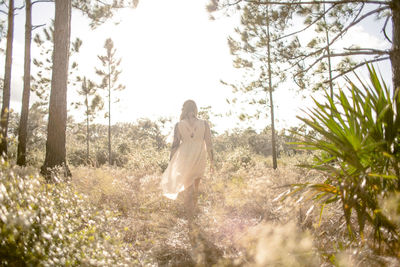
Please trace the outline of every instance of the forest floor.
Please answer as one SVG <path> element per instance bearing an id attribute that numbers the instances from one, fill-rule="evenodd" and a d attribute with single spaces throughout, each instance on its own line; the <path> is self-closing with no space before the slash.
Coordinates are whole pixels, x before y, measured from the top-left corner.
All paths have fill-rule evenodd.
<path id="1" fill-rule="evenodd" d="M 83 167 L 73 169 L 73 182 L 81 193 L 88 195 L 92 204 L 115 212 L 116 218 L 113 225 L 125 233 L 123 239 L 131 248 L 132 253 L 142 266 L 230 266 L 234 265 L 283 266 L 320 266 L 326 261 L 320 253 L 321 249 L 328 250 L 333 246 L 329 241 L 329 234 L 336 237 L 342 233 L 338 229 L 340 220 L 335 209 L 325 211 L 326 215 L 323 223 L 319 224 L 319 209 L 313 207 L 309 201 L 281 201 L 279 196 L 289 189 L 288 184 L 314 179 L 320 179 L 318 173 L 295 167 L 299 163 L 294 157 L 278 161 L 279 166 L 278 170 L 273 170 L 268 159 L 260 158 L 242 166 L 222 164 L 213 175 L 207 174 L 201 182 L 198 205 L 200 210 L 193 220 L 188 220 L 184 212 L 182 195 L 175 201 L 163 197 L 160 188 L 160 173 L 148 174 L 125 169 L 111 168 L 94 169 Z"/>

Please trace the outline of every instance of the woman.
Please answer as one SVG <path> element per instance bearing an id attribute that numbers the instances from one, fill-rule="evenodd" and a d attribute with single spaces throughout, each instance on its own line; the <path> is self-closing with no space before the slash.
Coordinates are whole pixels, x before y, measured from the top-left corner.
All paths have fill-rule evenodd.
<path id="1" fill-rule="evenodd" d="M 180 192 L 185 191 L 185 209 L 188 216 L 191 217 L 197 204 L 197 196 L 200 180 L 204 175 L 206 164 L 206 156 L 207 152 L 210 162 L 210 171 L 213 171 L 213 152 L 212 148 L 210 128 L 207 122 L 196 117 L 198 112 L 196 104 L 193 100 L 186 100 L 183 105 L 180 120 L 175 126 L 174 133 L 174 140 L 172 145 L 169 165 L 162 176 L 161 185 L 164 195 L 171 199 L 176 199 Z"/>

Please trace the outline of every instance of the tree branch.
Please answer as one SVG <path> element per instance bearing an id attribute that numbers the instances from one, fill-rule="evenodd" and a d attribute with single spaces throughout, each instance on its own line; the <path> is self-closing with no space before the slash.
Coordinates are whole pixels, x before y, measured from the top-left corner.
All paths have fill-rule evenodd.
<path id="1" fill-rule="evenodd" d="M 300 59 L 297 63 L 305 59 L 305 58 L 313 56 L 327 49 L 328 46 L 332 46 L 333 43 L 338 39 L 353 26 L 355 25 L 364 19 L 376 13 L 390 8 L 389 6 L 385 6 L 371 11 L 367 13 L 362 16 L 357 20 L 354 21 L 347 26 L 341 31 L 325 46 L 312 52 L 309 54 L 302 54 L 291 58 L 289 58 L 293 60 L 301 58 Z"/>
<path id="2" fill-rule="evenodd" d="M 329 9 L 324 12 L 317 17 L 314 21 L 304 28 L 300 30 L 293 32 L 271 41 L 277 41 L 288 37 L 299 33 L 304 31 L 311 27 L 313 25 L 326 15 L 332 9 L 337 5 L 334 4 L 330 6 Z"/>
<path id="3" fill-rule="evenodd" d="M 370 0 L 340 0 L 336 1 L 332 0 L 312 1 L 305 1 L 291 2 L 283 1 L 285 2 L 275 1 L 267 1 L 247 0 L 242 0 L 249 3 L 261 4 L 264 5 L 269 5 L 273 4 L 278 5 L 288 5 L 303 4 L 307 5 L 320 4 L 337 4 L 358 3 L 362 3 L 384 5 L 390 5 L 392 1 L 384 1 L 374 0 L 376 1 Z M 242 1 L 237 1 L 240 2 Z"/>
<path id="4" fill-rule="evenodd" d="M 33 1 L 32 4 L 33 5 L 37 3 L 53 2 L 55 1 L 53 0 L 35 0 L 37 1 Z"/>
<path id="5" fill-rule="evenodd" d="M 390 18 L 390 16 L 387 16 L 387 17 L 383 26 L 382 31 L 384 35 L 385 38 L 391 43 L 392 43 L 392 41 L 387 35 L 386 30 L 387 24 Z"/>
<path id="6" fill-rule="evenodd" d="M 14 11 L 19 10 L 23 10 L 21 9 L 25 8 L 25 4 L 22 5 L 22 6 L 14 8 Z"/>
<path id="7" fill-rule="evenodd" d="M 378 13 L 387 9 L 390 9 L 390 6 L 384 6 L 371 11 L 365 14 L 358 19 L 357 20 L 353 20 L 353 22 L 349 24 L 349 25 L 340 32 L 337 35 L 331 42 L 331 44 L 337 39 L 341 36 L 346 32 L 348 31 L 348 29 L 362 21 L 364 19 L 376 13 Z"/>
<path id="8" fill-rule="evenodd" d="M 391 51 L 383 50 L 376 49 L 370 48 L 344 48 L 344 50 L 351 51 L 368 52 L 372 52 L 370 53 L 380 55 L 385 54 L 389 54 L 390 52 Z"/>
<path id="9" fill-rule="evenodd" d="M 311 69 L 319 62 L 323 59 L 329 57 L 342 57 L 346 56 L 365 55 L 380 55 L 389 54 L 389 51 L 382 51 L 379 53 L 372 51 L 353 51 L 353 52 L 333 53 L 328 55 L 326 54 L 323 55 L 318 58 L 304 70 L 294 75 L 296 76 L 300 75 L 299 74 L 308 72 Z"/>
<path id="10" fill-rule="evenodd" d="M 330 54 L 331 57 L 340 57 L 347 56 L 364 55 L 379 55 L 390 54 L 390 52 L 388 51 L 382 51 L 379 53 L 372 51 L 354 51 L 352 52 L 346 52 L 340 53 Z M 320 58 L 327 58 L 328 56 L 329 55 L 324 55 Z"/>
<path id="11" fill-rule="evenodd" d="M 371 60 L 365 61 L 356 65 L 349 69 L 335 76 L 331 79 L 326 81 L 324 81 L 324 83 L 328 83 L 331 82 L 336 79 L 343 76 L 348 73 L 353 71 L 358 68 L 367 64 L 368 64 L 372 63 L 387 60 L 391 58 L 389 57 L 383 57 L 374 59 Z"/>
<path id="12" fill-rule="evenodd" d="M 242 0 L 236 0 L 235 2 L 231 3 L 228 1 L 226 5 L 227 6 L 233 6 L 238 4 L 244 1 Z M 217 0 L 216 0 L 217 2 L 219 1 Z"/>
<path id="13" fill-rule="evenodd" d="M 356 21 L 359 17 L 363 9 L 364 9 L 365 3 L 362 3 L 361 7 L 358 12 L 357 14 L 354 18 L 352 22 Z"/>
<path id="14" fill-rule="evenodd" d="M 41 24 L 39 25 L 33 25 L 31 29 L 33 31 L 38 28 L 47 25 L 45 24 Z"/>

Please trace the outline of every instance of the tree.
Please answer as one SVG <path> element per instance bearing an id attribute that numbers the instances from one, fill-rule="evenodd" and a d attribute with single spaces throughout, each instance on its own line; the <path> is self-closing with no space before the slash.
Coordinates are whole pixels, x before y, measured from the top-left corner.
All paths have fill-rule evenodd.
<path id="1" fill-rule="evenodd" d="M 250 99 L 246 98 L 247 102 L 261 106 L 263 110 L 258 110 L 255 115 L 258 118 L 261 112 L 265 114 L 264 108 L 269 100 L 271 123 L 271 140 L 273 164 L 273 168 L 277 169 L 277 159 L 274 118 L 273 91 L 277 86 L 276 77 L 280 82 L 285 79 L 284 72 L 281 71 L 282 63 L 276 49 L 282 45 L 279 41 L 275 41 L 284 29 L 288 11 L 286 8 L 272 10 L 268 5 L 262 6 L 250 3 L 243 7 L 241 19 L 241 26 L 235 29 L 236 33 L 236 37 L 230 37 L 228 41 L 231 51 L 234 56 L 234 67 L 246 70 L 246 81 L 239 84 L 231 84 L 235 91 L 240 91 L 247 95 L 251 95 Z"/>
<path id="2" fill-rule="evenodd" d="M 82 1 L 74 0 L 55 0 L 54 46 L 53 55 L 53 61 L 51 87 L 49 107 L 49 113 L 45 160 L 41 169 L 41 173 L 49 180 L 52 169 L 59 166 L 64 167 L 64 175 L 70 176 L 71 174 L 67 165 L 66 158 L 66 132 L 67 110 L 67 94 L 68 74 L 69 52 L 71 28 L 71 16 L 72 4 L 86 14 L 97 23 L 102 23 L 101 18 L 105 16 L 110 17 L 114 7 L 120 7 L 124 5 L 129 5 L 130 1 L 94 1 L 86 0 Z M 137 0 L 133 0 L 133 5 L 137 4 Z"/>
<path id="3" fill-rule="evenodd" d="M 112 17 L 113 17 L 116 10 L 128 7 L 132 7 L 135 8 L 138 4 L 140 0 L 72 0 L 72 7 L 83 12 L 91 21 L 90 25 L 93 29 L 105 22 Z"/>
<path id="4" fill-rule="evenodd" d="M 33 30 L 44 25 L 36 26 L 32 26 L 31 18 L 32 12 L 32 6 L 36 3 L 44 2 L 40 0 L 32 2 L 30 0 L 26 0 L 26 15 L 25 38 L 25 52 L 24 75 L 24 86 L 20 121 L 18 139 L 18 145 L 17 164 L 23 166 L 26 164 L 26 142 L 28 125 L 30 90 L 34 91 L 41 100 L 41 105 L 47 105 L 50 90 L 51 82 L 50 78 L 52 66 L 52 49 L 54 41 L 54 25 L 43 29 L 42 38 L 40 34 L 35 34 L 34 41 L 41 51 L 40 54 L 40 58 L 34 58 L 33 63 L 36 68 L 36 72 L 31 76 L 31 38 Z M 71 45 L 70 57 L 77 54 L 82 43 L 81 39 L 77 38 Z M 79 65 L 73 60 L 69 68 L 70 70 L 68 83 L 75 83 L 76 77 L 70 77 Z M 33 83 L 31 84 L 31 79 Z"/>
<path id="5" fill-rule="evenodd" d="M 26 148 L 27 128 L 29 112 L 29 100 L 31 88 L 31 78 L 30 74 L 31 70 L 31 57 L 30 59 L 31 49 L 32 31 L 39 26 L 32 27 L 32 7 L 35 3 L 46 2 L 49 1 L 35 0 L 37 1 L 25 0 L 26 9 L 25 7 L 26 14 L 25 37 L 25 52 L 24 75 L 24 86 L 20 122 L 19 126 L 18 143 L 17 164 L 22 166 L 26 164 Z M 44 76 L 43 72 L 39 72 L 36 80 L 37 82 L 34 88 L 37 95 L 47 103 L 48 99 L 48 92 L 47 87 L 50 87 L 50 79 Z M 92 13 L 102 10 L 108 9 L 109 5 L 104 5 L 99 8 L 90 11 L 90 2 L 86 1 L 74 1 L 73 5 L 84 10 L 88 10 L 87 12 L 91 17 L 96 18 Z M 43 67 L 46 70 L 50 71 L 51 66 L 44 66 L 51 64 L 51 59 L 46 58 L 46 62 L 35 60 L 35 65 Z M 50 56 L 51 49 L 47 49 L 42 46 L 43 43 L 37 34 L 34 41 L 46 52 L 40 54 Z M 44 30 L 47 41 L 53 42 L 53 37 L 54 29 L 50 27 L 50 31 Z M 81 43 L 78 38 L 75 42 L 73 47 L 79 49 Z M 112 15 L 111 9 L 107 12 Z M 72 69 L 74 69 L 75 63 L 72 64 Z"/>
<path id="6" fill-rule="evenodd" d="M 86 122 L 86 140 L 87 148 L 86 161 L 88 165 L 90 161 L 90 122 L 92 122 L 96 116 L 96 112 L 102 109 L 104 104 L 101 97 L 96 93 L 96 86 L 91 80 L 87 80 L 85 76 L 82 81 L 81 90 L 78 91 L 78 94 L 84 97 L 83 103 L 81 102 L 74 103 L 76 108 L 83 106 L 85 110 Z"/>
<path id="7" fill-rule="evenodd" d="M 400 44 L 400 1 L 396 0 L 332 0 L 310 1 L 289 0 L 273 1 L 263 0 L 259 1 L 249 0 L 228 0 L 220 1 L 212 0 L 207 9 L 211 12 L 222 9 L 228 9 L 234 7 L 240 7 L 247 3 L 251 3 L 259 5 L 285 6 L 293 9 L 293 14 L 292 18 L 304 17 L 304 27 L 299 30 L 292 32 L 287 31 L 280 39 L 286 39 L 287 43 L 282 50 L 282 54 L 291 65 L 288 71 L 293 71 L 293 76 L 298 83 L 302 80 L 307 73 L 314 72 L 319 63 L 326 58 L 345 58 L 332 69 L 332 78 L 325 81 L 334 80 L 368 63 L 382 61 L 390 59 L 392 66 L 393 82 L 394 88 L 400 87 L 400 51 L 398 48 Z M 392 44 L 392 48 L 387 50 L 383 50 L 371 47 L 360 47 L 350 46 L 341 48 L 335 45 L 350 32 L 348 31 L 373 16 L 380 19 L 383 37 Z M 298 35 L 319 26 L 325 24 L 325 29 L 330 30 L 334 25 L 338 30 L 324 45 L 318 46 L 311 45 L 306 48 L 301 42 Z M 390 39 L 387 33 L 386 29 L 390 20 L 392 23 L 392 35 Z M 354 60 L 356 56 L 363 56 L 356 63 L 349 59 L 350 56 Z"/>
<path id="8" fill-rule="evenodd" d="M 32 26 L 32 8 L 33 4 L 42 2 L 44 1 L 38 0 L 33 2 L 30 0 L 25 0 L 25 14 L 26 18 L 25 27 L 25 44 L 24 67 L 24 78 L 23 93 L 20 120 L 18 130 L 18 140 L 17 163 L 18 165 L 23 166 L 26 164 L 26 150 L 27 136 L 29 109 L 29 103 L 31 87 L 31 53 L 32 31 L 36 28 L 41 26 Z"/>
<path id="9" fill-rule="evenodd" d="M 25 10 L 26 14 L 25 31 L 25 45 L 24 68 L 24 82 L 22 102 L 21 113 L 18 131 L 18 141 L 17 160 L 17 164 L 21 166 L 25 166 L 26 162 L 26 151 L 27 133 L 27 129 L 29 106 L 30 91 L 31 89 L 30 85 L 31 73 L 31 52 L 32 18 L 32 7 L 31 0 L 26 0 L 25 2 L 26 6 Z"/>
<path id="10" fill-rule="evenodd" d="M 43 29 L 42 34 L 36 34 L 33 39 L 33 40 L 36 45 L 40 50 L 39 56 L 37 58 L 33 58 L 33 67 L 31 79 L 31 89 L 36 95 L 40 100 L 40 104 L 44 106 L 48 106 L 49 96 L 51 85 L 52 56 L 53 52 L 54 40 L 54 25 Z"/>
<path id="11" fill-rule="evenodd" d="M 104 47 L 106 51 L 106 54 L 98 57 L 101 62 L 103 69 L 96 69 L 96 73 L 102 78 L 102 81 L 100 87 L 107 90 L 108 106 L 108 111 L 106 115 L 108 118 L 109 125 L 108 130 L 108 146 L 109 160 L 109 164 L 112 165 L 112 161 L 111 140 L 111 107 L 112 97 L 111 95 L 112 91 L 120 91 L 125 89 L 124 85 L 118 83 L 119 76 L 121 72 L 118 68 L 121 62 L 121 59 L 115 57 L 116 51 L 114 44 L 111 38 L 106 39 Z"/>
<path id="12" fill-rule="evenodd" d="M 54 42 L 54 21 L 52 25 L 43 29 L 42 34 L 36 34 L 33 40 L 36 45 L 40 50 L 40 56 L 33 59 L 33 64 L 35 68 L 32 77 L 32 84 L 31 88 L 32 90 L 40 100 L 42 105 L 48 105 L 51 83 L 52 58 Z M 76 86 L 80 79 L 78 67 L 78 55 L 83 41 L 77 37 L 70 45 L 71 48 L 69 56 L 70 60 L 68 78 L 68 85 Z"/>
<path id="13" fill-rule="evenodd" d="M 14 21 L 14 0 L 9 0 L 8 9 L 8 18 L 7 41 L 6 51 L 5 68 L 4 79 L 3 94 L 0 124 L 1 128 L 0 155 L 7 157 L 7 134 L 8 130 L 9 110 L 10 101 L 11 79 L 12 55 L 13 43 Z"/>
<path id="14" fill-rule="evenodd" d="M 71 12 L 71 0 L 55 0 L 54 46 L 53 59 L 53 66 L 49 107 L 49 116 L 47 132 L 46 152 L 45 161 L 41 168 L 41 172 L 48 180 L 51 169 L 57 166 L 64 166 L 64 175 L 71 176 L 66 160 L 66 151 L 65 146 L 66 136 L 67 104 L 67 92 L 68 74 L 69 56 Z"/>

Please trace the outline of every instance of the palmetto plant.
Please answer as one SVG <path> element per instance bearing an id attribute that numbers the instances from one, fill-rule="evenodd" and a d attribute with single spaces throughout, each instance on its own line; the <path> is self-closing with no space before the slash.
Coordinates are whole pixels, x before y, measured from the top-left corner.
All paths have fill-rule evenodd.
<path id="1" fill-rule="evenodd" d="M 322 204 L 321 213 L 326 204 L 340 202 L 349 233 L 351 238 L 359 237 L 364 240 L 365 225 L 372 226 L 375 241 L 379 244 L 383 241 L 391 248 L 397 247 L 399 242 L 399 235 L 397 226 L 382 213 L 379 205 L 379 201 L 386 198 L 392 193 L 400 190 L 400 181 L 399 164 L 400 158 L 399 145 L 400 107 L 399 88 L 391 91 L 379 77 L 372 66 L 368 66 L 370 81 L 367 85 L 356 76 L 360 86 L 348 79 L 349 87 L 345 90 L 340 90 L 332 98 L 329 94 L 325 95 L 326 103 L 322 104 L 314 99 L 315 107 L 307 111 L 308 117 L 297 117 L 302 121 L 317 132 L 317 136 L 300 135 L 299 140 L 296 144 L 302 148 L 316 150 L 320 152 L 315 154 L 314 164 L 308 167 L 319 170 L 324 174 L 325 179 L 324 183 L 315 183 L 295 184 L 285 196 L 303 193 L 310 194 L 311 198 Z M 356 216 L 358 227 L 351 223 L 352 214 Z"/>

